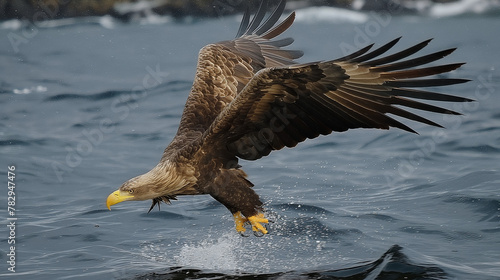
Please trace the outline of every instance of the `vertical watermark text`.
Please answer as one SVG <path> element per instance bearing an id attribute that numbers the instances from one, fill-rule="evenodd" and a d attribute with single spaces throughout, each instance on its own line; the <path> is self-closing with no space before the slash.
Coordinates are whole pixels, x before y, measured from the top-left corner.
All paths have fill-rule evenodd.
<path id="1" fill-rule="evenodd" d="M 16 246 L 15 248 L 16 240 L 16 224 L 17 220 L 16 213 L 16 196 L 15 192 L 16 186 L 16 166 L 12 165 L 7 167 L 7 214 L 8 212 L 7 224 L 8 232 L 9 232 L 7 241 L 8 245 L 7 261 L 8 267 L 9 272 L 15 272 L 16 266 Z"/>

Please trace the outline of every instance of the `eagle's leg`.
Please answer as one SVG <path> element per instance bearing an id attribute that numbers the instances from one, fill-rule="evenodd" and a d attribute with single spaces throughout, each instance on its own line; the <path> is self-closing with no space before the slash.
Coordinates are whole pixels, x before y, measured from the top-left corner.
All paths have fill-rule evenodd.
<path id="1" fill-rule="evenodd" d="M 257 195 L 252 188 L 253 184 L 245 178 L 246 174 L 241 169 L 223 169 L 214 180 L 216 184 L 212 185 L 209 191 L 210 195 L 227 207 L 229 211 L 233 214 L 237 231 L 242 235 L 246 230 L 244 225 L 250 224 L 255 235 L 263 235 L 268 233 L 268 231 L 262 223 L 268 224 L 268 220 L 264 217 L 262 203 Z"/>

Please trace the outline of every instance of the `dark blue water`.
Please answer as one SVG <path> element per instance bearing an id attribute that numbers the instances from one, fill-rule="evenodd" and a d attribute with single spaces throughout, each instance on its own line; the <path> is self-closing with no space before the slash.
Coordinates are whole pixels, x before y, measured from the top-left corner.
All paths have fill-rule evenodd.
<path id="1" fill-rule="evenodd" d="M 500 279 L 500 62 L 498 58 L 500 18 L 491 15 L 438 18 L 393 16 L 380 21 L 371 14 L 335 22 L 336 17 L 317 18 L 305 15 L 286 33 L 296 39 L 293 47 L 306 51 L 301 61 L 330 59 L 342 56 L 346 46 L 360 47 L 366 39 L 380 45 L 403 34 L 399 49 L 432 37 L 427 53 L 456 46 L 458 51 L 442 61 L 468 63 L 448 76 L 472 79 L 469 83 L 446 88 L 445 92 L 478 100 L 467 104 L 446 104 L 449 108 L 462 112 L 464 116 L 425 115 L 448 128 L 441 129 L 408 122 L 420 135 L 400 131 L 356 130 L 308 141 L 293 149 L 282 150 L 256 162 L 241 162 L 274 220 L 270 234 L 262 238 L 240 236 L 235 232 L 232 217 L 224 207 L 207 196 L 185 197 L 148 214 L 149 202 L 129 202 L 118 205 L 110 212 L 105 207 L 105 198 L 126 180 L 152 168 L 175 133 L 194 73 L 198 50 L 207 43 L 233 38 L 239 24 L 235 17 L 189 22 L 111 24 L 104 18 L 20 26 L 15 22 L 4 23 L 0 32 L 0 166 L 4 186 L 0 191 L 3 226 L 0 231 L 0 277 L 27 279 L 184 279 L 202 278 L 263 279 L 445 279 Z M 9 271 L 7 166 L 15 165 L 16 273 Z"/>

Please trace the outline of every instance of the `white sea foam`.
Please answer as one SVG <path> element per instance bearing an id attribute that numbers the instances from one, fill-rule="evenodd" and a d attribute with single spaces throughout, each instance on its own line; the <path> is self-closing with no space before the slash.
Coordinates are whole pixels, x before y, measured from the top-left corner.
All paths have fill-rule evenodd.
<path id="1" fill-rule="evenodd" d="M 500 9 L 500 2 L 495 0 L 461 0 L 456 2 L 446 3 L 437 3 L 431 6 L 428 12 L 429 15 L 435 17 L 444 17 L 455 16 L 463 14 L 482 14 L 496 10 Z"/>
<path id="2" fill-rule="evenodd" d="M 10 19 L 12 20 L 8 20 L 1 22 L 0 23 L 0 29 L 15 30 L 17 30 L 23 27 L 23 21 L 18 19 Z"/>
<path id="3" fill-rule="evenodd" d="M 39 85 L 38 86 L 34 86 L 29 88 L 13 89 L 13 93 L 16 94 L 22 94 L 39 93 L 45 92 L 47 91 L 47 87 Z"/>
<path id="4" fill-rule="evenodd" d="M 302 9 L 296 11 L 296 21 L 309 23 L 321 21 L 338 23 L 339 22 L 362 23 L 366 22 L 370 17 L 366 14 L 361 12 L 353 11 L 345 9 L 330 7 L 310 7 Z"/>
<path id="5" fill-rule="evenodd" d="M 103 16 L 96 16 L 90 17 L 74 18 L 54 19 L 42 21 L 32 22 L 25 20 L 14 19 L 5 21 L 0 23 L 0 29 L 14 30 L 18 30 L 29 27 L 29 28 L 34 29 L 42 28 L 44 29 L 57 28 L 80 25 L 83 24 L 96 24 L 108 29 L 114 28 L 119 21 L 109 15 L 105 15 Z"/>

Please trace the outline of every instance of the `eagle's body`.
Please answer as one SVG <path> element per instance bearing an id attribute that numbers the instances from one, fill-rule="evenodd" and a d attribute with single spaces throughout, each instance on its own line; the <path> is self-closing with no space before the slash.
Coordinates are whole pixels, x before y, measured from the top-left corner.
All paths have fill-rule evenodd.
<path id="1" fill-rule="evenodd" d="M 195 79 L 184 110 L 176 136 L 164 152 L 159 164 L 147 173 L 129 180 L 108 197 L 107 206 L 127 200 L 154 200 L 150 210 L 156 205 L 180 195 L 208 194 L 227 207 L 235 217 L 238 232 L 245 232 L 244 223 L 250 222 L 254 232 L 268 233 L 261 223 L 268 223 L 262 212 L 262 203 L 238 164 L 238 159 L 255 160 L 284 147 L 292 147 L 306 139 L 354 128 L 374 128 L 387 129 L 394 127 L 413 132 L 411 128 L 386 115 L 387 113 L 435 126 L 440 125 L 400 108 L 402 106 L 444 114 L 459 114 L 449 110 L 416 101 L 408 98 L 460 102 L 470 99 L 409 88 L 458 84 L 467 80 L 442 78 L 426 79 L 414 79 L 448 72 L 460 67 L 461 63 L 421 68 L 414 68 L 439 59 L 451 53 L 454 48 L 410 59 L 403 60 L 425 47 L 430 39 L 405 50 L 379 58 L 400 40 L 395 40 L 369 53 L 370 46 L 348 56 L 336 60 L 302 64 L 296 64 L 295 59 L 302 56 L 302 52 L 280 49 L 294 42 L 291 38 L 271 40 L 286 30 L 293 23 L 294 13 L 273 28 L 283 11 L 286 2 L 282 1 L 270 16 L 262 23 L 265 14 L 264 3 L 250 23 L 248 13 L 245 14 L 236 39 L 207 45 L 200 51 Z"/>

